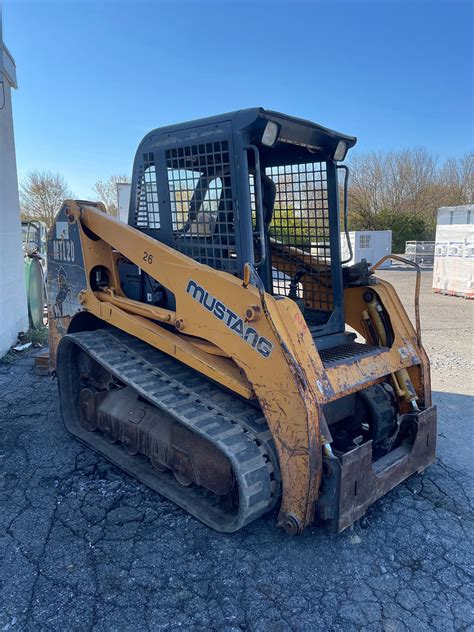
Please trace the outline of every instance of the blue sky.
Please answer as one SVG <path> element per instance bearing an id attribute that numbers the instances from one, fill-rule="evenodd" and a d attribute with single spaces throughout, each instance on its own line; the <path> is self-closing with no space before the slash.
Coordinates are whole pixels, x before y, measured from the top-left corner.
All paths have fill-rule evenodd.
<path id="1" fill-rule="evenodd" d="M 459 0 L 337 1 L 243 1 L 145 2 L 112 1 L 52 2 L 3 0 L 4 39 L 16 60 L 19 88 L 14 95 L 14 117 L 19 178 L 34 168 L 62 173 L 77 197 L 90 198 L 93 183 L 116 173 L 130 173 L 136 146 L 147 131 L 159 126 L 246 107 L 258 105 L 300 116 L 359 137 L 355 152 L 425 145 L 441 158 L 460 155 L 473 148 L 473 3 Z"/>

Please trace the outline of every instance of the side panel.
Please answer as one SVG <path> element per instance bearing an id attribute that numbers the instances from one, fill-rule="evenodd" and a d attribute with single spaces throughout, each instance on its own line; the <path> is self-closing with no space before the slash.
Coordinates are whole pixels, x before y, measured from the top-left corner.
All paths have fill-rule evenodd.
<path id="1" fill-rule="evenodd" d="M 78 297 L 79 292 L 85 288 L 87 283 L 78 225 L 76 222 L 70 223 L 66 214 L 68 204 L 64 203 L 49 233 L 47 245 L 48 279 L 47 285 L 48 301 L 50 368 L 55 369 L 57 346 L 62 336 L 66 334 L 72 318 L 78 311 L 82 309 Z"/>

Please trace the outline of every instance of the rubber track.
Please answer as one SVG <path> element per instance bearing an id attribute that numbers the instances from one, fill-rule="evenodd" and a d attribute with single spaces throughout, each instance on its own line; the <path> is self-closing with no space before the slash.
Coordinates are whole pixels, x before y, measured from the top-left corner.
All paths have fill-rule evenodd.
<path id="1" fill-rule="evenodd" d="M 185 509 L 210 527 L 225 532 L 235 531 L 264 514 L 274 506 L 280 495 L 280 480 L 278 463 L 272 437 L 264 417 L 259 409 L 229 393 L 186 366 L 147 344 L 118 330 L 101 329 L 95 331 L 74 333 L 63 337 L 58 348 L 57 370 L 63 419 L 68 430 L 82 441 L 126 471 Z M 239 491 L 239 507 L 232 513 L 224 510 L 214 495 L 196 486 L 182 487 L 168 471 L 162 474 L 154 470 L 146 457 L 129 455 L 121 445 L 111 445 L 102 435 L 85 431 L 76 420 L 70 403 L 76 398 L 70 369 L 73 345 L 79 347 L 123 383 L 135 389 L 142 397 L 189 429 L 214 444 L 230 460 Z"/>

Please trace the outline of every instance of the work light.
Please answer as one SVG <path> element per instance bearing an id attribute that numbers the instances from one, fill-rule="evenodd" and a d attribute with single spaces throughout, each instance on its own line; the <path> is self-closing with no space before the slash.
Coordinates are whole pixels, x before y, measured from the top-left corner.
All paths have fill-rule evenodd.
<path id="1" fill-rule="evenodd" d="M 263 145 L 270 147 L 274 146 L 277 140 L 279 130 L 279 126 L 273 121 L 268 121 L 264 130 L 261 141 Z"/>
<path id="2" fill-rule="evenodd" d="M 347 151 L 347 147 L 345 142 L 342 140 L 340 140 L 337 145 L 334 154 L 334 160 L 339 161 L 345 160 L 344 159 Z"/>

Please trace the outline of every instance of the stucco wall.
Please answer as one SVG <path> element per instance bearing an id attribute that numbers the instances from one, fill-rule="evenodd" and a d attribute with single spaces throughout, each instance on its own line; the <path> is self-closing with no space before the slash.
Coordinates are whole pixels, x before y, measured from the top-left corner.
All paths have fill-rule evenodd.
<path id="1" fill-rule="evenodd" d="M 3 50 L 4 72 L 3 76 L 5 97 L 4 106 L 0 111 L 0 358 L 16 340 L 18 332 L 28 330 L 28 324 L 23 257 L 21 241 L 21 228 L 18 195 L 18 187 L 11 98 L 11 87 L 16 85 L 16 80 L 14 63 L 7 51 Z M 0 86 L 0 107 L 3 103 L 1 84 Z M 0 39 L 0 54 L 3 53 Z"/>

